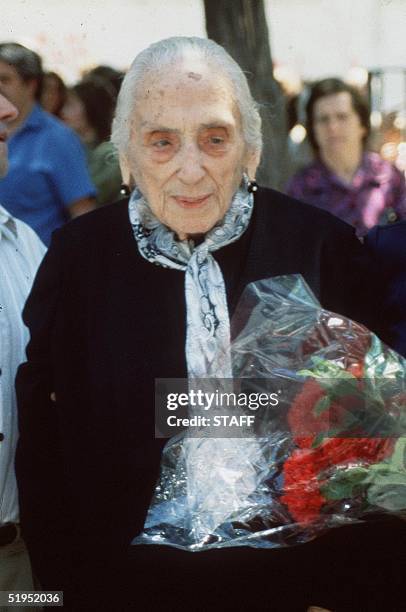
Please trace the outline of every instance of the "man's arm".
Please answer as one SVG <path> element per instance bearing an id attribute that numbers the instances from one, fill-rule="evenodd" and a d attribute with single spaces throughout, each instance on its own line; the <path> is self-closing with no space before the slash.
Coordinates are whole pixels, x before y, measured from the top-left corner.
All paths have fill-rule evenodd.
<path id="1" fill-rule="evenodd" d="M 50 176 L 55 192 L 57 193 L 60 204 L 64 206 L 72 218 L 91 210 L 96 207 L 96 190 L 91 180 L 83 147 L 78 137 L 70 130 L 67 128 L 54 135 L 54 140 L 52 144 L 52 150 L 54 162 Z"/>

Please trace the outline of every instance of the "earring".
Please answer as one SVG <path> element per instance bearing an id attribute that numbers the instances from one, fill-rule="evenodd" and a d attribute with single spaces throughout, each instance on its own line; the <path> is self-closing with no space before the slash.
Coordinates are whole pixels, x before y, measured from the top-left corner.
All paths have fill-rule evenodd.
<path id="1" fill-rule="evenodd" d="M 255 180 L 248 180 L 247 189 L 249 193 L 254 193 L 258 190 L 258 186 Z"/>
<path id="2" fill-rule="evenodd" d="M 124 183 L 123 183 L 120 188 L 120 194 L 123 196 L 129 196 L 131 192 L 129 186 Z"/>

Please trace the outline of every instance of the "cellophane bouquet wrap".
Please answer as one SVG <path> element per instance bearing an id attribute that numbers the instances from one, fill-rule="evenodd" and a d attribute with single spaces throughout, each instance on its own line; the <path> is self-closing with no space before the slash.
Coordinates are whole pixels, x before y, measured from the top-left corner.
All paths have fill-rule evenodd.
<path id="1" fill-rule="evenodd" d="M 331 528 L 390 514 L 406 518 L 406 471 L 405 382 L 406 360 L 383 344 L 366 328 L 340 315 L 323 310 L 300 275 L 292 275 L 255 282 L 246 288 L 233 317 L 231 351 L 234 380 L 220 382 L 229 387 L 235 384 L 251 398 L 271 389 L 278 399 L 276 406 L 240 406 L 239 413 L 255 414 L 255 423 L 249 431 L 242 429 L 239 435 L 217 437 L 213 426 L 192 435 L 187 430 L 169 440 L 163 452 L 160 475 L 142 533 L 134 539 L 133 544 L 164 544 L 192 551 L 233 546 L 268 548 L 293 545 L 307 541 Z"/>

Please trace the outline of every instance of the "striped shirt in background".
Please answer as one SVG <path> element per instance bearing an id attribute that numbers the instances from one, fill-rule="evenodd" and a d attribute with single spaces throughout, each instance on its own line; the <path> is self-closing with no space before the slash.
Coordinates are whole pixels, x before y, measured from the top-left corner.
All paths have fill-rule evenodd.
<path id="1" fill-rule="evenodd" d="M 26 299 L 30 290 L 38 267 L 45 253 L 45 247 L 32 229 L 22 222 L 13 217 L 0 205 L 0 526 L 8 522 L 18 522 L 18 502 L 17 489 L 14 471 L 14 459 L 18 432 L 16 398 L 14 382 L 18 366 L 25 360 L 25 348 L 28 341 L 28 331 L 22 322 L 21 313 Z"/>

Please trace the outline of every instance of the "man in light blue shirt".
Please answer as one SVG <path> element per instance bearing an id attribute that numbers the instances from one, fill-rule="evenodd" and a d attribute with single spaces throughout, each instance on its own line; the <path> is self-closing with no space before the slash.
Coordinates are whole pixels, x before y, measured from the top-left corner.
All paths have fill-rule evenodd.
<path id="1" fill-rule="evenodd" d="M 12 215 L 24 221 L 36 231 L 45 244 L 49 244 L 52 231 L 63 224 L 70 218 L 91 210 L 95 205 L 94 199 L 96 192 L 88 174 L 85 155 L 79 139 L 70 129 L 57 119 L 44 111 L 37 103 L 41 93 L 43 73 L 40 57 L 34 52 L 16 43 L 2 43 L 0 47 L 0 93 L 6 96 L 18 110 L 18 116 L 11 123 L 11 137 L 9 141 L 9 173 L 0 183 L 0 201 Z"/>
<path id="2" fill-rule="evenodd" d="M 22 321 L 21 312 L 30 289 L 39 264 L 45 252 L 45 247 L 30 227 L 10 215 L 7 210 L 0 205 L 0 591 L 27 591 L 35 589 L 28 553 L 25 544 L 20 535 L 18 497 L 14 466 L 14 459 L 18 433 L 16 399 L 14 381 L 17 369 L 25 357 L 25 346 L 28 340 L 28 331 Z M 7 170 L 7 141 L 8 133 L 7 124 L 17 118 L 17 109 L 0 94 L 0 175 L 2 179 Z M 5 611 L 14 609 L 2 604 L 1 609 Z"/>

